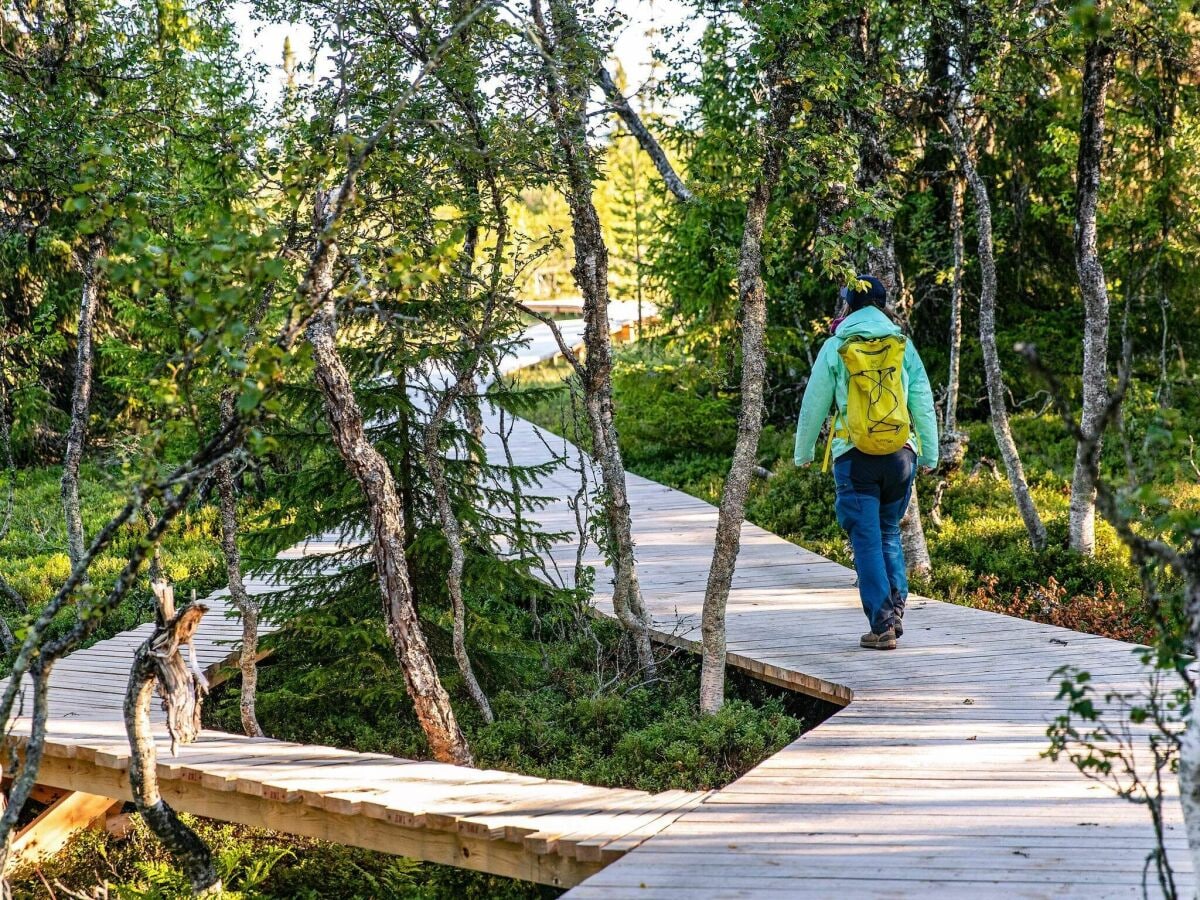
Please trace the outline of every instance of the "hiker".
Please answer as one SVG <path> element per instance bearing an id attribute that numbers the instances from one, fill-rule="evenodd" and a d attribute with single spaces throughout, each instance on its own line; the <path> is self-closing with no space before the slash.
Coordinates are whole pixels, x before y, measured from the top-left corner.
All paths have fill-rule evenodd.
<path id="1" fill-rule="evenodd" d="M 871 275 L 858 275 L 856 284 L 840 289 L 843 316 L 833 322 L 834 333 L 822 346 L 805 391 L 797 428 L 794 455 L 796 466 L 810 465 L 824 420 L 835 407 L 824 457 L 827 469 L 831 458 L 837 496 L 835 506 L 838 523 L 850 534 L 861 602 L 871 629 L 859 639 L 863 649 L 892 650 L 903 633 L 903 617 L 908 585 L 899 525 L 907 509 L 918 466 L 927 471 L 937 466 L 939 448 L 937 422 L 929 380 L 917 350 L 885 312 L 887 297 L 883 283 Z"/>

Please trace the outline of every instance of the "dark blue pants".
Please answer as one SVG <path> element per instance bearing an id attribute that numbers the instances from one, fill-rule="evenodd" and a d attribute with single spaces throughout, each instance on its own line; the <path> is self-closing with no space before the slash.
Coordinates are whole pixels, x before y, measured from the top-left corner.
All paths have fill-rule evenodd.
<path id="1" fill-rule="evenodd" d="M 908 584 L 899 526 L 907 508 L 916 470 L 916 457 L 911 449 L 905 448 L 887 456 L 873 456 L 853 448 L 836 459 L 833 467 L 837 496 L 835 508 L 839 524 L 847 531 L 853 549 L 860 598 L 872 631 L 878 635 L 893 626 L 896 614 L 902 613 L 908 593 Z"/>

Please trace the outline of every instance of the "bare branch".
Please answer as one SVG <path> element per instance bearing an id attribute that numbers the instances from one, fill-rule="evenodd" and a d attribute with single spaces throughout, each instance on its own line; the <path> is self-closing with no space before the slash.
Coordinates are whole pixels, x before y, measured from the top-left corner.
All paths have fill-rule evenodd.
<path id="1" fill-rule="evenodd" d="M 625 125 L 654 164 L 668 190 L 681 202 L 689 202 L 694 199 L 694 195 L 674 169 L 660 144 L 645 126 L 637 112 L 633 109 L 621 92 L 605 66 L 601 65 L 597 68 L 596 79 L 612 106 Z"/>
<path id="2" fill-rule="evenodd" d="M 567 343 L 557 323 L 548 315 L 535 310 L 524 304 L 518 303 L 517 308 L 523 312 L 536 318 L 549 328 L 562 354 L 581 379 L 586 379 L 586 370 L 575 352 Z"/>
<path id="3" fill-rule="evenodd" d="M 1130 381 L 1131 340 L 1126 333 L 1124 355 L 1116 386 L 1105 403 L 1101 414 L 1095 421 L 1095 427 L 1086 431 L 1075 418 L 1063 386 L 1056 374 L 1044 365 L 1034 344 L 1019 343 L 1015 348 L 1028 362 L 1032 370 L 1047 382 L 1055 405 L 1066 428 L 1077 442 L 1080 459 L 1087 467 L 1095 483 L 1097 507 L 1125 544 L 1137 555 L 1157 560 L 1181 575 L 1186 575 L 1186 564 L 1182 555 L 1174 548 L 1162 541 L 1145 537 L 1134 530 L 1131 521 L 1121 510 L 1116 493 L 1101 476 L 1099 469 L 1100 446 L 1103 435 L 1115 420 L 1126 395 Z"/>

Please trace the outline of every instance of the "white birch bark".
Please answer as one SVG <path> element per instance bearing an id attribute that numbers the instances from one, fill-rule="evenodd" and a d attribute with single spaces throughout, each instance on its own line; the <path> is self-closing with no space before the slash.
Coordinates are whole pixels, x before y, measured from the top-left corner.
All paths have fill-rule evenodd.
<path id="1" fill-rule="evenodd" d="M 763 135 L 763 156 L 758 176 L 748 198 L 738 269 L 742 338 L 741 404 L 735 448 L 722 494 L 702 613 L 702 654 L 700 705 L 703 712 L 715 713 L 723 706 L 726 657 L 726 608 L 737 559 L 749 485 L 754 470 L 764 411 L 763 395 L 766 371 L 765 333 L 767 316 L 767 299 L 762 274 L 762 240 L 768 206 L 787 156 L 787 134 L 800 99 L 794 83 L 782 82 L 780 71 L 769 72 L 773 88 L 770 113 Z"/>
<path id="2" fill-rule="evenodd" d="M 1089 42 L 1085 63 L 1076 186 L 1075 259 L 1084 310 L 1081 428 L 1086 435 L 1094 434 L 1105 411 L 1108 394 L 1108 358 L 1109 302 L 1104 273 L 1097 246 L 1097 211 L 1101 181 L 1106 96 L 1113 74 L 1113 51 L 1106 40 L 1098 37 Z M 1082 554 L 1093 555 L 1095 551 L 1095 484 L 1082 447 L 1078 445 L 1071 487 L 1069 514 L 1069 547 Z"/>
<path id="3" fill-rule="evenodd" d="M 1002 457 L 1016 504 L 1034 549 L 1040 551 L 1046 544 L 1046 531 L 1032 497 L 1008 419 L 1006 395 L 996 339 L 995 320 L 997 293 L 997 279 L 992 236 L 991 203 L 985 182 L 976 169 L 964 132 L 955 110 L 951 107 L 945 118 L 952 135 L 959 164 L 975 200 L 978 246 L 981 274 L 980 317 L 980 336 L 988 394 L 992 429 Z"/>
<path id="4" fill-rule="evenodd" d="M 963 219 L 964 191 L 963 180 L 955 174 L 952 183 L 950 225 L 952 234 L 953 252 L 953 266 L 951 282 L 951 299 L 949 337 L 949 359 L 947 389 L 944 413 L 944 430 L 948 436 L 957 432 L 957 412 L 960 384 L 960 365 L 962 330 L 963 271 L 965 257 Z"/>
<path id="5" fill-rule="evenodd" d="M 77 345 L 71 405 L 71 419 L 67 435 L 60 489 L 66 527 L 68 555 L 73 568 L 83 558 L 85 550 L 85 538 L 81 515 L 79 492 L 79 472 L 86 441 L 90 405 L 94 359 L 94 327 L 99 295 L 99 281 L 98 262 L 105 252 L 105 244 L 99 236 L 92 236 L 81 264 L 82 280 L 78 321 Z"/>

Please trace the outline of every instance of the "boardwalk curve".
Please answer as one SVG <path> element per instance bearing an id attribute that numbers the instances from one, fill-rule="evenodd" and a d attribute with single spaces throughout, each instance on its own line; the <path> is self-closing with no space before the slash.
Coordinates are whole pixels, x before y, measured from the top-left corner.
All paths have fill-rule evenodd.
<path id="1" fill-rule="evenodd" d="M 949 604 L 913 597 L 901 650 L 881 655 L 856 648 L 863 621 L 851 571 L 747 523 L 728 607 L 729 664 L 768 681 L 843 705 L 839 713 L 724 789 L 706 795 L 675 792 L 654 795 L 211 732 L 172 759 L 161 736 L 159 770 L 165 799 L 186 811 L 549 884 L 569 886 L 572 900 L 627 898 L 982 897 L 1140 897 L 1153 838 L 1147 812 L 1082 777 L 1068 764 L 1043 759 L 1046 723 L 1061 709 L 1052 672 L 1063 664 L 1082 665 L 1103 685 L 1128 691 L 1142 687 L 1143 669 L 1129 644 Z M 56 667 L 51 683 L 50 735 L 41 781 L 109 797 L 127 797 L 128 748 L 119 712 L 130 658 L 149 628 L 145 626 L 71 655 Z M 635 475 L 628 476 L 641 581 L 659 640 L 694 650 L 717 512 L 710 504 Z M 197 639 L 201 664 L 215 667 L 227 661 L 241 628 L 225 617 L 227 596 L 217 591 Z M 560 439 L 517 419 L 508 442 L 518 462 L 530 464 L 576 453 Z M 556 355 L 558 347 L 546 326 L 533 326 L 525 347 L 504 362 L 506 373 Z M 542 479 L 540 493 L 564 499 L 577 489 L 579 474 L 563 465 Z M 546 531 L 574 531 L 574 514 L 561 499 L 536 516 Z M 555 546 L 547 570 L 559 578 L 575 565 L 575 545 Z M 604 589 L 611 577 L 592 547 L 585 561 L 597 567 L 598 611 L 610 612 Z M 1186 846 L 1174 796 L 1167 800 L 1169 848 Z M 318 553 L 338 542 L 331 534 L 293 547 L 287 555 Z M 489 412 L 489 454 L 501 459 L 496 409 Z M 569 342 L 580 340 L 580 322 L 560 325 Z M 629 330 L 630 310 L 614 316 L 614 327 Z M 18 720 L 9 739 L 21 745 L 23 724 Z M 256 581 L 252 590 L 278 589 Z"/>

